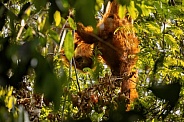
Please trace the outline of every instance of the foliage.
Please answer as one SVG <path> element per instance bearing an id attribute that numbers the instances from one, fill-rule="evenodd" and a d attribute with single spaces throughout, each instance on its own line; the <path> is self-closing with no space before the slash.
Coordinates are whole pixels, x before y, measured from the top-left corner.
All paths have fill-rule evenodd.
<path id="1" fill-rule="evenodd" d="M 139 59 L 137 63 L 137 67 L 139 74 L 139 81 L 137 84 L 137 90 L 140 96 L 132 106 L 132 110 L 127 113 L 123 107 L 115 110 L 109 109 L 108 116 L 104 112 L 107 106 L 95 106 L 92 111 L 86 113 L 86 118 L 77 118 L 80 120 L 73 120 L 72 116 L 75 116 L 78 112 L 74 102 L 73 104 L 71 96 L 76 97 L 79 91 L 94 88 L 99 78 L 105 77 L 105 74 L 110 74 L 110 70 L 103 64 L 94 57 L 95 65 L 93 69 L 87 68 L 84 69 L 85 73 L 77 70 L 72 65 L 75 44 L 74 46 L 73 32 L 77 29 L 76 22 L 81 22 L 85 25 L 90 25 L 95 28 L 97 22 L 104 10 L 100 10 L 102 2 L 105 6 L 108 0 L 82 0 L 78 1 L 70 0 L 43 0 L 39 1 L 35 0 L 1 0 L 0 5 L 0 20 L 1 18 L 0 28 L 1 32 L 0 37 L 0 83 L 1 87 L 0 94 L 0 121 L 5 121 L 5 116 L 7 121 L 23 121 L 24 117 L 29 115 L 29 119 L 38 117 L 37 119 L 50 121 L 103 121 L 120 121 L 116 119 L 122 117 L 122 115 L 127 117 L 127 121 L 131 121 L 138 118 L 147 121 L 182 121 L 184 117 L 184 90 L 183 86 L 184 82 L 183 74 L 184 70 L 184 38 L 183 34 L 184 28 L 184 0 L 156 0 L 152 1 L 140 0 L 117 0 L 121 6 L 119 10 L 119 14 L 122 19 L 128 14 L 134 21 L 134 27 L 140 42 L 139 49 L 140 47 Z M 66 50 L 65 54 L 67 58 L 63 62 L 61 51 L 64 48 Z M 32 108 L 34 112 L 30 113 L 29 109 Z M 106 88 L 101 90 L 108 93 Z M 69 65 L 65 62 L 69 59 Z M 22 87 L 22 83 L 27 83 Z M 92 98 L 92 95 L 86 97 Z M 112 101 L 117 97 L 115 96 Z"/>
<path id="2" fill-rule="evenodd" d="M 25 110 L 22 106 L 16 107 L 16 98 L 12 95 L 13 93 L 12 94 L 13 90 L 13 87 L 10 87 L 6 88 L 3 89 L 2 87 L 0 90 L 0 101 L 1 105 L 0 106 L 0 121 L 8 121 L 6 122 L 15 121 L 19 121 L 17 122 L 24 121 L 29 121 L 28 113 Z"/>

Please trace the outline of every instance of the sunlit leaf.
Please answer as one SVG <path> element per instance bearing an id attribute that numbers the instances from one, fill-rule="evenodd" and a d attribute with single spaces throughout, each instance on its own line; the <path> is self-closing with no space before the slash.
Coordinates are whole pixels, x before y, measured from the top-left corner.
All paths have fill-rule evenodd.
<path id="1" fill-rule="evenodd" d="M 124 18 L 126 13 L 126 6 L 124 6 L 120 5 L 119 8 L 118 14 L 120 18 Z"/>
<path id="2" fill-rule="evenodd" d="M 151 32 L 157 33 L 161 33 L 160 26 L 158 24 L 154 23 L 146 23 L 146 25 Z"/>
<path id="3" fill-rule="evenodd" d="M 43 29 L 44 26 L 46 21 L 46 17 L 40 16 L 38 18 L 38 29 L 39 31 Z"/>
<path id="4" fill-rule="evenodd" d="M 59 26 L 59 25 L 61 21 L 61 15 L 59 11 L 55 11 L 54 16 L 55 25 L 58 26 Z"/>
<path id="5" fill-rule="evenodd" d="M 137 17 L 136 9 L 134 3 L 134 1 L 132 1 L 131 0 L 130 5 L 127 6 L 127 9 L 129 13 L 132 18 L 132 19 L 136 19 Z"/>
<path id="6" fill-rule="evenodd" d="M 182 37 L 180 36 L 183 35 L 183 30 L 179 29 L 181 28 L 177 28 L 172 30 L 178 38 Z"/>
<path id="7" fill-rule="evenodd" d="M 7 95 L 9 98 L 12 94 L 13 88 L 11 87 L 7 89 L 9 90 L 8 91 Z"/>
<path id="8" fill-rule="evenodd" d="M 66 33 L 65 43 L 64 41 L 64 46 L 65 54 L 68 60 L 70 61 L 72 58 L 74 54 L 74 39 L 72 33 L 72 31 L 68 31 L 67 35 Z"/>
<path id="9" fill-rule="evenodd" d="M 173 53 L 176 53 L 176 51 L 179 52 L 179 45 L 178 45 L 176 40 L 173 36 L 169 34 L 165 34 L 165 36 L 164 36 L 167 44 L 171 47 L 171 51 L 173 51 Z"/>
<path id="10" fill-rule="evenodd" d="M 168 34 L 165 34 L 165 38 L 168 44 L 177 44 L 176 40 L 175 39 L 172 35 Z"/>
<path id="11" fill-rule="evenodd" d="M 105 0 L 96 0 L 95 10 L 96 9 L 98 12 L 100 10 L 104 1 Z"/>
<path id="12" fill-rule="evenodd" d="M 15 98 L 12 96 L 10 96 L 8 100 L 8 102 L 7 106 L 10 111 L 13 107 L 15 103 Z"/>
<path id="13" fill-rule="evenodd" d="M 140 6 L 142 10 L 142 14 L 143 16 L 147 16 L 151 13 L 151 9 L 155 9 L 154 8 L 150 6 L 146 6 L 143 1 L 141 5 L 142 6 Z"/>

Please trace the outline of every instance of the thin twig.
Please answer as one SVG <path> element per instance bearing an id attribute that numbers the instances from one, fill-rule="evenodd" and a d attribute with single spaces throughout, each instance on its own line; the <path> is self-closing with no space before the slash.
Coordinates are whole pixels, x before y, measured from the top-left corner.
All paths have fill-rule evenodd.
<path id="1" fill-rule="evenodd" d="M 16 39 L 18 40 L 21 35 L 26 24 L 25 24 L 23 25 L 22 25 L 17 35 Z"/>
<path id="2" fill-rule="evenodd" d="M 60 32 L 60 36 L 59 34 L 60 40 L 59 38 L 60 42 L 59 48 L 58 52 L 60 52 L 64 41 L 66 35 L 66 31 L 67 31 L 65 28 L 66 25 L 68 21 L 68 18 L 62 27 L 61 31 Z"/>
<path id="3" fill-rule="evenodd" d="M 68 18 L 62 27 L 61 31 L 60 32 L 60 41 L 62 36 L 62 32 L 63 32 L 68 21 Z"/>
<path id="4" fill-rule="evenodd" d="M 95 38 L 102 43 L 103 43 L 111 48 L 116 51 L 119 52 L 114 46 L 109 43 L 108 43 L 93 33 L 88 33 L 89 35 Z"/>
<path id="5" fill-rule="evenodd" d="M 76 67 L 75 59 L 73 57 L 72 59 L 73 63 L 75 72 L 76 78 L 77 83 L 79 91 L 80 93 L 80 86 L 79 81 L 78 78 L 79 80 L 77 72 Z"/>
<path id="6" fill-rule="evenodd" d="M 60 43 L 58 52 L 60 52 L 63 44 L 64 42 L 64 41 L 66 34 L 67 30 L 64 30 L 62 35 Z"/>

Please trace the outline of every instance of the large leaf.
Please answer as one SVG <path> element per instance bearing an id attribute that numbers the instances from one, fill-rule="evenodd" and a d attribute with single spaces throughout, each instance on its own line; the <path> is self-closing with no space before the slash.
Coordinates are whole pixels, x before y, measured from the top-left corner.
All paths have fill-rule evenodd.
<path id="1" fill-rule="evenodd" d="M 162 99 L 164 99 L 170 102 L 170 104 L 175 105 L 175 104 L 178 100 L 179 99 L 179 95 L 181 88 L 181 86 L 179 82 L 175 82 L 177 83 L 174 83 L 166 85 L 160 85 L 152 86 L 149 88 L 153 93 L 154 95 Z"/>
<path id="2" fill-rule="evenodd" d="M 31 60 L 34 60 L 32 67 L 35 69 L 36 76 L 36 80 L 34 86 L 35 92 L 39 93 L 43 93 L 45 98 L 49 101 L 53 101 L 55 110 L 59 110 L 60 104 L 60 98 L 62 97 L 63 93 L 63 89 L 66 83 L 66 77 L 64 72 L 61 68 L 62 71 L 59 79 L 56 75 L 57 74 L 54 74 L 52 67 L 49 61 L 47 60 L 42 56 L 38 53 L 36 54 L 35 54 L 33 59 Z"/>
<path id="3" fill-rule="evenodd" d="M 166 117 L 174 108 L 179 99 L 181 88 L 180 80 L 176 80 L 178 81 L 174 81 L 176 82 L 171 84 L 165 85 L 154 85 L 148 88 L 150 90 L 154 93 L 153 94 L 159 98 L 167 101 L 165 105 L 163 106 L 162 111 L 159 116 L 163 117 L 162 118 L 163 121 Z"/>
<path id="4" fill-rule="evenodd" d="M 76 1 L 75 8 L 76 11 L 75 18 L 77 22 L 81 22 L 86 26 L 90 25 L 94 27 L 95 29 L 96 25 L 96 22 L 94 14 L 95 16 L 95 1 L 93 0 L 79 0 L 77 3 Z"/>
<path id="5" fill-rule="evenodd" d="M 136 9 L 134 3 L 134 1 L 132 1 L 131 0 L 130 5 L 127 6 L 127 9 L 129 13 L 132 18 L 132 19 L 136 19 L 137 17 Z"/>
<path id="6" fill-rule="evenodd" d="M 65 54 L 68 60 L 71 60 L 74 54 L 74 40 L 71 29 L 70 31 L 68 31 L 67 35 L 66 33 L 65 43 L 64 41 L 64 46 Z"/>

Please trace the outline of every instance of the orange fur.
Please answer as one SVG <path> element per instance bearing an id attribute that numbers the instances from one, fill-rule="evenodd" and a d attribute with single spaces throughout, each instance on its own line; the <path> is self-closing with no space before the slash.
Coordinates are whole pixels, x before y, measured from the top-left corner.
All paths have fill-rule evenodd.
<path id="1" fill-rule="evenodd" d="M 75 52 L 75 58 L 80 57 L 82 57 L 81 61 L 86 65 L 81 65 L 79 60 L 77 63 L 79 62 L 78 68 L 84 68 L 84 66 L 91 65 L 91 63 L 89 60 L 92 56 L 93 55 L 92 51 L 93 47 L 91 44 L 95 44 L 98 48 L 102 55 L 101 56 L 108 66 L 111 68 L 112 74 L 114 76 L 122 77 L 122 79 L 121 92 L 125 94 L 125 96 L 129 98 L 129 103 L 130 103 L 134 101 L 134 99 L 138 97 L 138 95 L 136 89 L 137 73 L 133 72 L 132 69 L 134 68 L 137 61 L 137 55 L 136 55 L 139 51 L 139 50 L 138 46 L 139 42 L 133 30 L 133 25 L 126 18 L 124 19 L 120 19 L 118 15 L 118 5 L 115 1 L 110 4 L 109 3 L 108 9 L 104 15 L 102 20 L 97 24 L 97 28 L 98 32 L 97 32 L 96 36 L 101 37 L 99 38 L 103 40 L 100 40 L 91 35 L 95 33 L 93 33 L 93 28 L 91 27 L 85 27 L 80 23 L 78 23 L 78 26 L 75 39 L 78 41 L 74 42 L 77 44 Z M 129 105 L 128 103 L 128 107 L 127 110 L 129 110 Z M 84 62 L 88 62 L 89 63 L 84 63 Z"/>
<path id="2" fill-rule="evenodd" d="M 77 33 L 75 33 L 75 48 L 74 57 L 76 65 L 77 68 L 81 70 L 86 67 L 92 68 L 93 63 L 92 59 L 93 51 L 93 44 L 90 44 L 84 43 L 80 36 L 79 37 Z"/>

